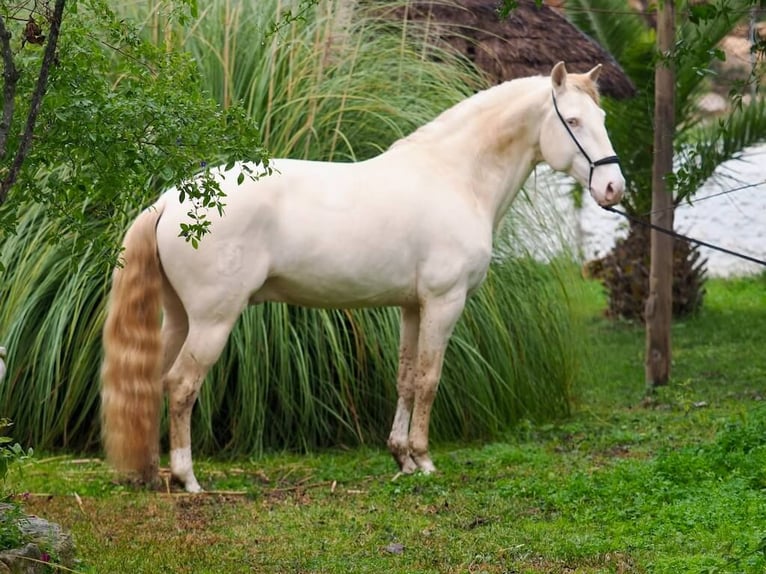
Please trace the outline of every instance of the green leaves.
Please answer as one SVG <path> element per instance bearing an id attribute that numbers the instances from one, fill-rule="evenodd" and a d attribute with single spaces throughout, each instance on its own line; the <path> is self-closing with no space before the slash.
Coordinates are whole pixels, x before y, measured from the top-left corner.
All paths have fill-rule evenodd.
<path id="1" fill-rule="evenodd" d="M 11 437 L 5 434 L 0 435 L 0 498 L 4 499 L 10 494 L 7 490 L 6 480 L 8 472 L 12 465 L 19 463 L 32 456 L 33 452 L 31 448 L 24 450 L 22 446 Z M 7 418 L 0 418 L 0 433 L 4 433 L 14 424 Z M 0 530 L 4 530 L 1 525 Z M 1 545 L 0 548 L 5 548 Z"/>
<path id="2" fill-rule="evenodd" d="M 65 229 L 99 244 L 98 252 L 113 254 L 122 229 L 115 226 L 115 213 L 133 213 L 150 202 L 159 190 L 195 175 L 202 161 L 211 165 L 237 159 L 261 160 L 263 154 L 258 126 L 236 105 L 224 111 L 202 88 L 195 61 L 186 53 L 170 51 L 142 40 L 139 31 L 127 21 L 115 15 L 104 1 L 79 2 L 77 11 L 68 13 L 60 41 L 57 65 L 52 69 L 50 84 L 39 121 L 40 131 L 17 184 L 8 200 L 17 206 L 31 200 L 44 206 L 48 213 L 60 219 Z M 218 191 L 214 183 L 201 188 L 202 206 L 219 209 Z M 11 206 L 0 211 L 0 228 L 11 232 L 16 224 L 18 211 Z M 28 78 L 39 55 L 26 52 L 22 61 Z M 21 84 L 17 95 L 19 112 L 23 112 L 30 84 Z M 190 237 L 200 240 L 206 228 L 195 218 Z M 93 227 L 94 214 L 100 224 Z"/>
<path id="3" fill-rule="evenodd" d="M 636 97 L 622 101 L 605 100 L 608 130 L 626 177 L 628 192 L 622 203 L 632 214 L 648 214 L 651 210 L 651 175 L 653 156 L 654 118 L 654 74 L 656 65 L 667 64 L 674 66 L 676 77 L 676 171 L 670 179 L 676 204 L 690 197 L 721 163 L 733 158 L 745 147 L 764 140 L 766 131 L 759 130 L 766 103 L 762 98 L 754 100 L 745 116 L 737 103 L 742 95 L 733 94 L 731 110 L 718 121 L 705 120 L 697 106 L 698 98 L 708 89 L 715 62 L 726 58 L 718 44 L 734 27 L 743 13 L 752 3 L 748 0 L 723 0 L 705 3 L 685 3 L 677 17 L 677 42 L 670 54 L 657 54 L 654 44 L 654 32 L 639 13 L 625 13 L 625 4 L 617 0 L 571 0 L 567 5 L 569 15 L 580 28 L 595 38 L 611 52 L 639 89 Z M 743 119 L 746 115 L 754 122 L 751 126 Z"/>
<path id="4" fill-rule="evenodd" d="M 691 3 L 688 5 L 689 21 L 698 26 L 700 23 L 714 19 L 720 12 L 719 8 L 714 3 Z"/>

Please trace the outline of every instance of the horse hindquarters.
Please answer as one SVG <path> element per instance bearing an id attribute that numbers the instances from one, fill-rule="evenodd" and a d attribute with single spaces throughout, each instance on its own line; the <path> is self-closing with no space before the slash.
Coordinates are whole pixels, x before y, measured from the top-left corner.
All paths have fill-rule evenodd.
<path id="1" fill-rule="evenodd" d="M 154 208 L 143 212 L 130 227 L 123 242 L 123 266 L 115 269 L 103 334 L 104 356 L 101 375 L 101 405 L 102 435 L 107 458 L 116 469 L 147 482 L 155 481 L 158 470 L 159 448 L 159 425 L 162 390 L 160 382 L 161 355 L 160 322 L 162 276 L 157 250 L 155 227 L 162 211 L 162 203 Z"/>
<path id="2" fill-rule="evenodd" d="M 191 414 L 205 377 L 222 352 L 232 328 L 254 292 L 262 285 L 268 271 L 266 257 L 257 257 L 264 247 L 255 239 L 242 243 L 242 234 L 237 226 L 236 214 L 242 214 L 245 209 L 235 210 L 215 223 L 212 233 L 204 238 L 197 249 L 178 237 L 178 227 L 186 218 L 186 207 L 175 204 L 172 199 L 157 227 L 158 249 L 165 281 L 164 298 L 163 344 L 166 348 L 163 372 L 163 386 L 168 396 L 171 474 L 191 493 L 202 490 L 193 472 L 191 437 Z"/>

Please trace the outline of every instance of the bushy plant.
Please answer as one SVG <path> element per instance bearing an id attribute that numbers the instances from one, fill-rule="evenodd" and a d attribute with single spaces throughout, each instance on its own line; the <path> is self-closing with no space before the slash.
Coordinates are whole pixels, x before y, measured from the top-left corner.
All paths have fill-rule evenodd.
<path id="1" fill-rule="evenodd" d="M 102 265 L 114 264 L 118 238 L 124 230 L 122 216 L 133 216 L 137 209 L 145 207 L 158 190 L 183 181 L 213 164 L 245 159 L 257 161 L 265 157 L 256 124 L 236 105 L 224 110 L 202 89 L 193 59 L 182 51 L 171 52 L 141 40 L 135 27 L 115 13 L 104 0 L 74 1 L 64 15 L 64 26 L 58 42 L 58 53 L 37 118 L 38 131 L 14 186 L 0 207 L 0 242 L 13 234 L 20 217 L 34 204 L 44 207 L 47 217 L 56 220 L 56 233 L 67 232 L 78 239 L 71 256 L 81 258 L 87 249 L 89 257 L 102 257 Z M 9 49 L 14 52 L 20 80 L 16 88 L 13 122 L 8 129 L 11 150 L 15 147 L 25 119 L 42 54 L 19 33 L 27 18 L 43 21 L 49 16 L 39 2 L 25 1 L 12 5 L 0 3 L 0 17 L 11 27 Z M 190 216 L 190 239 L 204 235 L 204 225 Z M 215 201 L 216 190 L 205 188 L 205 200 Z"/>
<path id="2" fill-rule="evenodd" d="M 757 96 L 746 104 L 743 96 L 760 82 L 756 67 L 748 80 L 733 84 L 730 91 L 731 107 L 723 114 L 713 119 L 700 113 L 699 101 L 710 89 L 714 63 L 726 57 L 718 45 L 742 20 L 752 3 L 748 0 L 722 0 L 700 4 L 692 2 L 680 3 L 676 21 L 676 41 L 672 53 L 660 55 L 656 50 L 656 31 L 645 13 L 627 8 L 622 0 L 573 0 L 567 2 L 568 16 L 584 31 L 600 42 L 615 58 L 637 87 L 637 96 L 620 102 L 604 98 L 608 130 L 626 177 L 627 192 L 621 204 L 629 214 L 643 223 L 650 221 L 652 209 L 652 172 L 654 146 L 655 68 L 664 65 L 663 58 L 668 58 L 675 71 L 675 105 L 674 172 L 667 177 L 668 192 L 672 194 L 674 206 L 693 199 L 696 192 L 722 163 L 740 156 L 745 148 L 763 141 L 766 133 L 766 100 Z M 643 224 L 630 224 L 628 239 L 596 263 L 610 298 L 610 314 L 630 319 L 642 318 L 648 289 L 649 232 Z M 698 250 L 677 239 L 673 263 L 674 299 L 678 296 L 682 302 L 672 307 L 676 317 L 694 312 L 704 299 L 705 260 L 700 260 Z M 758 44 L 753 46 L 754 52 L 764 48 Z"/>
<path id="3" fill-rule="evenodd" d="M 23 514 L 19 506 L 11 499 L 12 493 L 7 483 L 8 474 L 14 465 L 19 463 L 32 455 L 32 449 L 24 450 L 19 443 L 15 442 L 13 438 L 5 434 L 12 425 L 11 421 L 5 418 L 0 418 L 0 550 L 17 548 L 22 545 L 24 538 L 18 522 L 22 519 Z"/>
<path id="4" fill-rule="evenodd" d="M 0 485 L 2 485 L 2 498 L 7 498 L 8 494 L 6 480 L 11 467 L 15 464 L 21 462 L 31 456 L 33 452 L 31 448 L 25 451 L 23 447 L 11 437 L 5 434 L 8 429 L 12 426 L 12 422 L 6 418 L 0 418 Z"/>

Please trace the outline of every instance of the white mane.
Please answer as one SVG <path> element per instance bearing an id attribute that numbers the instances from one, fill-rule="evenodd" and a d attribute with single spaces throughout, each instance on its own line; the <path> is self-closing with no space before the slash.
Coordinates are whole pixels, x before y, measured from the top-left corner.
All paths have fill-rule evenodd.
<path id="1" fill-rule="evenodd" d="M 408 143 L 420 142 L 424 140 L 441 138 L 445 130 L 452 130 L 454 125 L 462 125 L 466 122 L 475 121 L 479 117 L 483 117 L 487 111 L 505 109 L 514 103 L 518 101 L 519 97 L 528 95 L 544 84 L 548 85 L 550 80 L 549 76 L 534 76 L 510 80 L 479 92 L 447 109 L 430 122 L 392 144 L 391 148 Z"/>

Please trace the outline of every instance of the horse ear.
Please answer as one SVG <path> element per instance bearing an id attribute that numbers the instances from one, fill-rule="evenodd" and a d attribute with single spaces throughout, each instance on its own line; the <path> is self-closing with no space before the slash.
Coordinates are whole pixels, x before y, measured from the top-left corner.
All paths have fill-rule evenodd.
<path id="1" fill-rule="evenodd" d="M 553 68 L 551 73 L 551 77 L 554 89 L 558 91 L 565 87 L 566 82 L 567 72 L 564 62 L 560 60 Z"/>
<path id="2" fill-rule="evenodd" d="M 600 75 L 602 68 L 602 64 L 598 64 L 593 68 L 586 74 L 591 81 L 595 83 Z"/>

